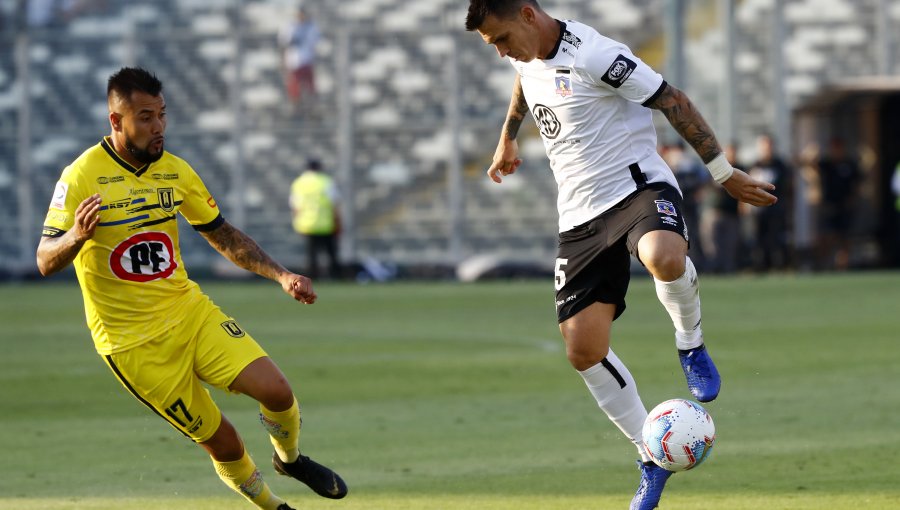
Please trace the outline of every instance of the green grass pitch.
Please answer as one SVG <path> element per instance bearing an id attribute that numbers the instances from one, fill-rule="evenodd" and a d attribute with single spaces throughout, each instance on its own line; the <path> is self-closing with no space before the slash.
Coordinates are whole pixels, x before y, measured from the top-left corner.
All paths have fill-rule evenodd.
<path id="1" fill-rule="evenodd" d="M 205 291 L 261 343 L 288 376 L 303 406 L 303 451 L 340 472 L 350 485 L 350 496 L 339 502 L 325 500 L 270 468 L 271 449 L 251 400 L 214 391 L 214 397 L 239 430 L 273 490 L 299 509 L 501 510 L 626 509 L 638 482 L 634 450 L 596 406 L 577 374 L 568 366 L 554 317 L 552 281 L 477 283 L 403 283 L 384 285 L 320 284 L 317 305 L 294 304 L 275 284 L 200 282 Z M 900 272 L 820 276 L 701 277 L 705 337 L 724 379 L 721 397 L 707 406 L 717 425 L 717 444 L 704 466 L 671 478 L 660 509 L 899 509 L 900 497 Z M 0 510 L 147 509 L 237 510 L 252 508 L 219 482 L 207 457 L 125 392 L 93 351 L 75 281 L 0 285 L 3 357 L 0 366 Z M 671 325 L 647 276 L 633 278 L 626 313 L 613 327 L 613 347 L 633 373 L 648 409 L 666 398 L 689 397 L 675 352 Z"/>

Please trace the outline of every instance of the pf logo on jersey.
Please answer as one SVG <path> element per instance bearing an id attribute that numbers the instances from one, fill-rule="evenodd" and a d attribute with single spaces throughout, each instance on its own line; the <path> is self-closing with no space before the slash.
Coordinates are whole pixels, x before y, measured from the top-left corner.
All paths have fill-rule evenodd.
<path id="1" fill-rule="evenodd" d="M 542 135 L 549 139 L 554 139 L 559 135 L 561 128 L 561 124 L 552 110 L 547 106 L 540 104 L 536 104 L 533 109 L 532 114 L 539 128 Z"/>
<path id="2" fill-rule="evenodd" d="M 109 262 L 112 272 L 120 279 L 137 282 L 146 282 L 158 279 L 167 278 L 172 275 L 177 266 L 174 255 L 174 247 L 171 238 L 163 232 L 143 232 L 134 235 L 119 244 L 111 253 Z"/>

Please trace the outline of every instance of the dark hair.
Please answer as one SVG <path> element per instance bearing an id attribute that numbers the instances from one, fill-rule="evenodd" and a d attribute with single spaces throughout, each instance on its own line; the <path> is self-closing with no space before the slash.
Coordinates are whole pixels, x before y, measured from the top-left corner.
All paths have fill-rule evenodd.
<path id="1" fill-rule="evenodd" d="M 484 22 L 487 17 L 492 16 L 502 19 L 508 19 L 513 17 L 523 5 L 530 5 L 538 9 L 539 7 L 537 0 L 470 0 L 470 3 L 465 24 L 466 31 L 472 31 L 477 30 Z"/>
<path id="2" fill-rule="evenodd" d="M 108 98 L 115 94 L 125 99 L 129 99 L 134 91 L 139 91 L 154 96 L 159 96 L 162 91 L 162 84 L 158 78 L 153 74 L 145 69 L 139 68 L 124 67 L 111 76 L 108 81 L 107 92 Z"/>

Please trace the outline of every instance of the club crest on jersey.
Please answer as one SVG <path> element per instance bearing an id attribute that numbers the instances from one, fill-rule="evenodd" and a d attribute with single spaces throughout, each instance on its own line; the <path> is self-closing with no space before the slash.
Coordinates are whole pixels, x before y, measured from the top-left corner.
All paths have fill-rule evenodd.
<path id="1" fill-rule="evenodd" d="M 557 75 L 555 78 L 556 94 L 562 97 L 567 97 L 573 94 L 570 77 L 563 75 Z"/>
<path id="2" fill-rule="evenodd" d="M 619 88 L 630 76 L 636 68 L 636 63 L 620 53 L 606 72 L 600 79 L 614 88 Z"/>
<path id="3" fill-rule="evenodd" d="M 168 212 L 173 212 L 175 204 L 174 195 L 174 188 L 160 188 L 157 190 L 158 202 L 160 207 L 163 211 Z"/>
<path id="4" fill-rule="evenodd" d="M 665 200 L 654 200 L 657 208 L 657 212 L 671 216 L 677 216 L 677 212 L 672 202 Z"/>
<path id="5" fill-rule="evenodd" d="M 245 333 L 235 320 L 231 319 L 220 324 L 227 334 L 234 338 L 240 338 L 245 336 Z"/>

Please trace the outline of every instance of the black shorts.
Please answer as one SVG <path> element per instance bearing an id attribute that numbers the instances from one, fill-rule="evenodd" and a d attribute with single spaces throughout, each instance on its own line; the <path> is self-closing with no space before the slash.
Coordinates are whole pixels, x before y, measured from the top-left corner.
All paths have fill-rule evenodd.
<path id="1" fill-rule="evenodd" d="M 638 241 L 646 233 L 658 230 L 668 230 L 678 233 L 688 240 L 687 228 L 682 213 L 682 199 L 678 190 L 666 183 L 651 183 L 646 187 L 633 193 L 595 219 L 559 234 L 559 248 L 555 267 L 557 316 L 560 324 L 596 301 L 617 305 L 614 319 L 619 317 L 625 309 L 625 297 L 630 279 L 631 255 L 639 259 L 637 252 Z"/>

